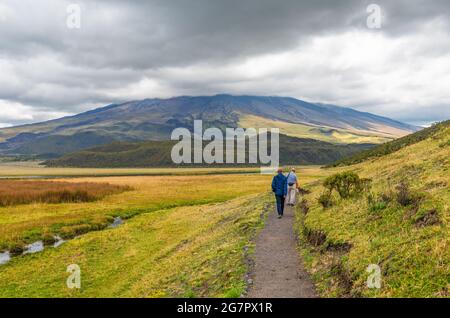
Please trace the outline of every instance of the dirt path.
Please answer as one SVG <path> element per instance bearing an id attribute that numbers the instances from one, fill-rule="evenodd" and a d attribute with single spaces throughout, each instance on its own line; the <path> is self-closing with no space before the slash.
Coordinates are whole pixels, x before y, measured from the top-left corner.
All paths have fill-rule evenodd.
<path id="1" fill-rule="evenodd" d="M 276 212 L 271 212 L 267 219 L 265 228 L 260 233 L 256 241 L 255 264 L 253 271 L 250 275 L 253 281 L 253 283 L 246 297 L 251 298 L 310 298 L 317 297 L 315 293 L 313 285 L 299 258 L 298 252 L 296 249 L 296 238 L 293 230 L 294 220 L 294 209 L 286 206 L 284 218 L 278 220 Z"/>

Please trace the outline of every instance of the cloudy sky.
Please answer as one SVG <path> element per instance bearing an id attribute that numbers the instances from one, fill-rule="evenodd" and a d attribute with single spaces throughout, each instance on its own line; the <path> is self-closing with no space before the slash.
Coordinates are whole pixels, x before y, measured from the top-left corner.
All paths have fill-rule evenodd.
<path id="1" fill-rule="evenodd" d="M 222 93 L 290 96 L 309 101 L 337 104 L 390 117 L 413 124 L 423 124 L 450 118 L 450 4 L 448 0 L 385 0 L 313 1 L 291 0 L 179 0 L 128 1 L 0 0 L 0 126 L 34 122 L 76 113 L 111 103 L 137 99 L 186 95 L 208 95 Z M 381 8 L 381 29 L 369 28 L 367 6 L 373 2 Z M 74 22 L 70 5 L 76 3 L 80 8 L 80 28 L 70 28 Z"/>

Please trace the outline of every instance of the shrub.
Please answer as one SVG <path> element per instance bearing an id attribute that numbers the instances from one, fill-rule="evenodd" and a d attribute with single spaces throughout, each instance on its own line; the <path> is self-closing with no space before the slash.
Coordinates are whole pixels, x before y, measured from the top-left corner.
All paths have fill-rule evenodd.
<path id="1" fill-rule="evenodd" d="M 355 195 L 359 194 L 365 191 L 369 191 L 370 189 L 371 179 L 361 178 L 356 173 L 349 171 L 341 173 L 335 174 L 329 177 L 324 181 L 323 186 L 329 190 L 330 194 L 334 189 L 338 192 L 341 198 L 348 198 Z"/>
<path id="2" fill-rule="evenodd" d="M 332 206 L 333 202 L 332 200 L 332 196 L 330 191 L 326 191 L 320 195 L 318 199 L 318 202 L 323 206 L 321 207 L 327 208 L 331 206 Z"/>
<path id="3" fill-rule="evenodd" d="M 397 185 L 396 189 L 397 191 L 396 196 L 396 200 L 399 204 L 403 206 L 407 206 L 413 203 L 414 201 L 413 197 L 411 193 L 409 185 L 404 181 Z"/>

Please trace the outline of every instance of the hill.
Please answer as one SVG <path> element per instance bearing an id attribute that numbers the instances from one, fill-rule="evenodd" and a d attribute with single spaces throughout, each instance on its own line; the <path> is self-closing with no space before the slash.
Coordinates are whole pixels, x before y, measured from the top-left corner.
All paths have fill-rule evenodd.
<path id="1" fill-rule="evenodd" d="M 448 275 L 450 271 L 449 236 L 450 168 L 450 126 L 447 122 L 435 126 L 395 144 L 384 154 L 377 152 L 378 157 L 348 167 L 325 169 L 329 175 L 345 172 L 357 173 L 360 178 L 368 178 L 372 181 L 364 191 L 343 198 L 334 190 L 329 194 L 324 185 L 329 185 L 332 179 L 326 184 L 321 181 L 316 182 L 309 187 L 310 192 L 299 207 L 297 228 L 301 239 L 308 247 L 301 250 L 307 261 L 307 268 L 312 272 L 320 293 L 324 296 L 382 297 L 450 297 L 450 288 Z M 377 272 L 378 267 L 380 271 L 380 287 L 369 288 L 367 283 Z"/>
<path id="2" fill-rule="evenodd" d="M 362 162 L 369 159 L 384 156 L 390 154 L 403 148 L 421 141 L 429 138 L 436 134 L 441 132 L 445 128 L 450 126 L 450 120 L 448 120 L 443 122 L 435 124 L 430 127 L 414 133 L 392 141 L 379 145 L 368 150 L 357 153 L 347 158 L 344 158 L 332 164 L 331 166 L 342 166 L 354 164 Z"/>
<path id="3" fill-rule="evenodd" d="M 287 97 L 237 96 L 225 95 L 191 97 L 185 96 L 166 99 L 148 99 L 111 105 L 77 115 L 35 124 L 0 129 L 0 154 L 7 155 L 23 154 L 28 155 L 45 155 L 51 157 L 116 141 L 169 140 L 171 132 L 178 127 L 192 128 L 194 119 L 203 120 L 204 127 L 234 128 L 239 127 L 247 128 L 262 125 L 268 128 L 279 127 L 285 135 L 302 138 L 309 138 L 336 143 L 380 143 L 406 135 L 418 129 L 391 119 L 338 106 L 311 103 Z M 86 133 L 89 133 L 89 144 L 85 145 Z"/>
<path id="4" fill-rule="evenodd" d="M 46 161 L 44 164 L 51 167 L 105 168 L 160 167 L 168 167 L 175 166 L 171 158 L 171 151 L 176 142 L 172 141 L 147 141 L 134 143 L 126 142 L 116 142 L 106 145 L 68 154 L 56 159 Z M 310 139 L 303 139 L 280 135 L 280 162 L 285 165 L 303 164 L 301 165 L 314 164 L 321 165 L 329 163 L 341 158 L 368 148 L 374 145 L 368 144 L 342 145 L 329 143 Z M 199 166 L 194 164 L 185 166 Z"/>

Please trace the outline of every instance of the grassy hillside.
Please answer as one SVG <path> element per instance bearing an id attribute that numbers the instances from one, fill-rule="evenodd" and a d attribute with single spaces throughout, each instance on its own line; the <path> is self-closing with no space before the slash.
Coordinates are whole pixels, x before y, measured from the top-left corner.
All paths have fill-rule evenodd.
<path id="1" fill-rule="evenodd" d="M 450 128 L 447 122 L 406 138 L 386 148 L 386 153 L 378 158 L 349 167 L 327 169 L 329 175 L 344 171 L 354 171 L 361 177 L 372 179 L 370 189 L 344 199 L 334 191 L 330 199 L 320 180 L 310 185 L 311 193 L 304 197 L 305 201 L 299 205 L 297 213 L 298 218 L 297 227 L 300 239 L 308 246 L 301 251 L 321 294 L 325 296 L 384 297 L 450 297 L 450 250 L 449 213 L 450 191 Z M 373 289 L 366 287 L 369 274 L 366 270 L 370 264 L 377 264 L 381 269 L 381 289 Z M 327 202 L 330 206 L 324 207 Z"/>
<path id="2" fill-rule="evenodd" d="M 22 157 L 25 156 L 34 156 L 44 158 L 50 158 L 57 157 L 67 152 L 71 152 L 96 146 L 100 144 L 105 144 L 113 142 L 114 138 L 91 132 L 85 132 L 67 136 L 62 136 L 56 135 L 34 140 L 19 146 L 10 151 L 6 151 L 6 153 L 18 154 Z"/>
<path id="3" fill-rule="evenodd" d="M 374 147 L 373 148 L 353 155 L 347 158 L 344 158 L 332 164 L 331 166 L 342 166 L 354 164 L 362 162 L 369 159 L 384 156 L 390 154 L 403 148 L 421 141 L 431 137 L 435 134 L 440 132 L 443 129 L 450 126 L 450 120 L 449 120 L 434 125 L 430 127 L 387 143 Z"/>
<path id="4" fill-rule="evenodd" d="M 280 129 L 280 133 L 289 136 L 300 138 L 308 138 L 332 143 L 351 144 L 360 144 L 364 143 L 377 144 L 383 143 L 391 140 L 395 137 L 389 134 L 377 133 L 367 131 L 349 130 L 323 127 L 275 120 L 252 115 L 242 114 L 239 118 L 239 127 L 253 127 L 257 129 L 268 127 L 276 127 Z"/>
<path id="5" fill-rule="evenodd" d="M 74 167 L 93 168 L 106 167 L 110 168 L 151 167 L 167 167 L 178 166 L 173 163 L 171 157 L 171 151 L 176 142 L 168 141 L 149 141 L 140 143 L 115 143 L 69 154 L 57 159 L 46 161 L 44 164 L 51 167 Z M 321 165 L 336 161 L 341 158 L 371 147 L 373 144 L 338 145 L 310 139 L 303 139 L 280 135 L 280 160 L 282 165 Z M 197 165 L 180 165 L 183 166 L 199 166 Z M 248 157 L 248 146 L 247 148 L 247 159 Z"/>

